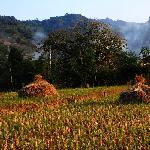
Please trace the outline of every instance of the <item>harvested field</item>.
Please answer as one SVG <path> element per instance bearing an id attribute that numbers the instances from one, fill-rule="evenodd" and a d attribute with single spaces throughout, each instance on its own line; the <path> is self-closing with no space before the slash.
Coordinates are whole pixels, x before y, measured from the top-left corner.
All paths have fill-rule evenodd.
<path id="1" fill-rule="evenodd" d="M 120 92 L 126 89 L 126 87 L 99 87 L 101 88 L 79 89 L 72 89 L 58 90 L 58 95 L 53 97 L 35 98 L 21 98 L 17 96 L 17 93 L 4 93 L 0 94 L 0 137 L 0 149 L 53 149 L 51 150 L 60 149 L 146 149 L 144 150 L 150 149 L 149 142 L 150 144 L 150 104 L 141 103 L 139 104 L 125 104 L 127 105 L 120 104 L 118 100 Z"/>

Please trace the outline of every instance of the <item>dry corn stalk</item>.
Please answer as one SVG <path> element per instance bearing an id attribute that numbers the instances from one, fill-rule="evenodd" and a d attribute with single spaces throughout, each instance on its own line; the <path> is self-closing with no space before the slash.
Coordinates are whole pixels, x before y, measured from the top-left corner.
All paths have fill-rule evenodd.
<path id="1" fill-rule="evenodd" d="M 144 84 L 145 82 L 145 78 L 142 77 L 142 75 L 136 75 L 135 79 L 136 83 L 133 87 L 132 85 L 132 88 L 128 90 L 123 92 L 120 94 L 120 98 L 121 102 L 130 102 L 134 101 L 143 102 L 150 102 L 150 88 L 149 86 Z"/>

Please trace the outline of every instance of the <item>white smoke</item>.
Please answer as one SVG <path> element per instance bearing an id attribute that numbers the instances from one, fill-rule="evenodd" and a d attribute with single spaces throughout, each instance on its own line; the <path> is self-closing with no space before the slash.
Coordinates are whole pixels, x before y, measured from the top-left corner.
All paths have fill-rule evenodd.
<path id="1" fill-rule="evenodd" d="M 38 31 L 34 33 L 36 34 L 33 35 L 33 42 L 34 44 L 38 44 L 43 43 L 44 39 L 45 41 L 47 37 L 47 35 L 43 32 Z"/>
<path id="2" fill-rule="evenodd" d="M 112 20 L 108 18 L 104 19 L 102 19 L 102 21 L 111 25 L 114 30 L 119 31 L 122 35 L 127 41 L 128 47 L 129 50 L 135 52 L 136 54 L 140 54 L 139 53 L 142 47 L 150 47 L 150 19 L 149 17 L 149 21 L 145 23 L 141 23 L 127 22 L 119 20 L 115 21 Z"/>
<path id="3" fill-rule="evenodd" d="M 38 31 L 36 32 L 35 32 L 34 36 L 33 34 L 32 43 L 36 46 L 36 50 L 33 55 L 33 59 L 37 59 L 41 56 L 42 52 L 41 46 L 42 48 L 43 43 L 47 38 L 47 36 L 44 32 Z"/>
<path id="4" fill-rule="evenodd" d="M 150 28 L 150 24 L 148 22 L 146 23 L 126 23 L 125 25 L 119 26 L 119 29 L 120 31 L 124 36 L 127 41 L 129 50 L 136 52 L 138 54 L 140 51 L 141 47 L 145 46 L 149 47 L 150 45 L 150 41 L 147 37 L 148 32 Z"/>

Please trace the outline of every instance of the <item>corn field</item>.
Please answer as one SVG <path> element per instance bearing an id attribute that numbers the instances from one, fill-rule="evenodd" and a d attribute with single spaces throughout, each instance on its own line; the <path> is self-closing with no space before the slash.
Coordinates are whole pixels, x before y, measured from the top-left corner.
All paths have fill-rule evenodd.
<path id="1" fill-rule="evenodd" d="M 32 149 L 66 150 L 68 149 L 72 150 L 77 149 L 89 150 L 106 149 L 122 149 L 128 150 L 133 149 L 146 150 L 150 149 L 150 104 L 142 103 L 136 103 L 122 104 L 118 101 L 119 93 L 127 88 L 125 87 L 120 86 L 116 87 L 104 87 L 84 89 L 68 89 L 58 90 L 59 95 L 53 97 L 35 98 L 19 98 L 17 93 L 0 93 L 0 149 Z"/>

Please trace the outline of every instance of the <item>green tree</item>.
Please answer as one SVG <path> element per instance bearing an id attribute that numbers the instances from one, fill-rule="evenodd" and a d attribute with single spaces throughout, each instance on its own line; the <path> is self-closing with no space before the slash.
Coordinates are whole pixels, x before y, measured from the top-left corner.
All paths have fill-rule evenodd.
<path id="1" fill-rule="evenodd" d="M 46 53 L 47 52 L 52 55 L 51 56 L 49 61 L 51 61 L 51 67 L 54 65 L 58 64 L 60 69 L 61 75 L 66 71 L 69 79 L 67 80 L 70 81 L 75 82 L 74 79 L 79 81 L 79 85 L 85 86 L 90 83 L 91 84 L 93 84 L 96 80 L 96 78 L 100 78 L 101 77 L 97 77 L 99 72 L 104 68 L 106 69 L 104 70 L 113 70 L 117 69 L 117 59 L 122 50 L 126 45 L 126 43 L 124 39 L 117 33 L 111 30 L 109 26 L 105 24 L 100 22 L 91 21 L 87 21 L 83 20 L 85 21 L 80 21 L 74 28 L 66 30 L 57 31 L 49 34 L 49 37 L 47 41 L 46 40 L 43 47 Z M 52 65 L 53 61 L 54 62 L 56 63 Z"/>
<path id="2" fill-rule="evenodd" d="M 150 49 L 147 47 L 142 47 L 141 50 L 140 54 L 142 55 L 142 58 L 145 58 L 150 56 Z"/>
<path id="3" fill-rule="evenodd" d="M 2 44 L 0 44 L 0 90 L 4 90 L 9 88 L 9 82 L 8 78 L 9 76 L 8 61 L 8 56 L 9 54 L 8 47 Z"/>
<path id="4" fill-rule="evenodd" d="M 8 58 L 9 67 L 10 81 L 12 88 L 13 89 L 22 87 L 21 86 L 21 82 L 22 70 L 23 56 L 20 50 L 15 47 L 10 47 L 10 50 Z"/>
<path id="5" fill-rule="evenodd" d="M 150 83 L 150 48 L 146 47 L 142 47 L 141 50 L 140 55 L 141 53 L 141 65 L 143 69 L 143 73 L 144 73 L 147 79 L 148 83 Z"/>
<path id="6" fill-rule="evenodd" d="M 142 70 L 139 63 L 138 64 L 139 58 L 135 53 L 131 52 L 127 52 L 123 51 L 118 58 L 118 64 L 117 77 L 119 84 L 125 84 L 130 81 L 133 80 L 134 80 L 136 74 L 138 74 L 142 73 Z"/>

